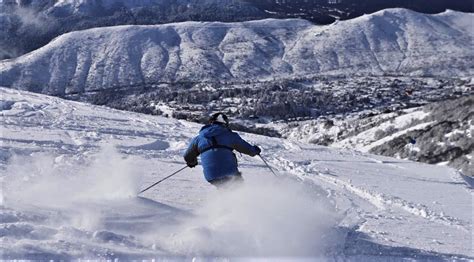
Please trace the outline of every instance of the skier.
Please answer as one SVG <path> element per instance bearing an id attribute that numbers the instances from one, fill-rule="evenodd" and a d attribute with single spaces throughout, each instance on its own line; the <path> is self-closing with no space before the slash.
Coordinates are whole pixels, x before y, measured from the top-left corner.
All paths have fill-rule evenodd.
<path id="1" fill-rule="evenodd" d="M 252 146 L 229 128 L 229 121 L 227 116 L 222 113 L 216 113 L 211 116 L 208 124 L 202 127 L 198 136 L 192 139 L 190 144 L 184 155 L 184 159 L 189 167 L 192 168 L 198 164 L 197 157 L 201 154 L 201 163 L 203 167 L 204 175 L 206 180 L 217 187 L 243 181 L 241 174 L 238 169 L 237 159 L 232 150 L 252 156 L 260 155 L 261 149 L 257 146 Z"/>

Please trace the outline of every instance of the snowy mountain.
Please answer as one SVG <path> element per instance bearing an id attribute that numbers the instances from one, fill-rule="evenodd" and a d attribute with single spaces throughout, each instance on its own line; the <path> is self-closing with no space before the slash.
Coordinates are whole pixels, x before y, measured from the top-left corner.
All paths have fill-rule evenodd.
<path id="1" fill-rule="evenodd" d="M 140 197 L 135 197 L 138 190 L 162 178 L 183 166 L 181 155 L 188 141 L 201 128 L 197 124 L 153 116 L 115 110 L 7 88 L 0 88 L 0 104 L 2 128 L 0 150 L 0 217 L 0 259 L 70 260 L 75 259 L 183 259 L 215 257 L 303 258 L 313 260 L 379 261 L 384 260 L 470 260 L 474 258 L 472 251 L 472 186 L 466 183 L 458 172 L 448 167 L 429 165 L 340 149 L 333 149 L 243 133 L 244 138 L 262 147 L 264 156 L 276 170 L 279 177 L 273 177 L 260 159 L 238 156 L 246 182 L 242 187 L 227 191 L 218 191 L 204 181 L 200 167 L 188 169 L 158 185 Z"/>
<path id="2" fill-rule="evenodd" d="M 432 0 L 428 6 L 424 0 L 393 0 L 389 1 L 371 0 L 339 0 L 335 1 L 319 0 L 293 0 L 289 1 L 269 0 L 120 0 L 0 0 L 0 60 L 19 56 L 44 46 L 54 38 L 64 33 L 98 27 L 120 25 L 148 25 L 187 21 L 213 21 L 236 22 L 270 18 L 302 18 L 318 24 L 330 24 L 338 20 L 347 20 L 389 8 L 405 8 L 424 13 L 440 13 L 449 9 L 465 12 L 474 12 L 473 0 Z"/>
<path id="3" fill-rule="evenodd" d="M 404 75 L 471 76 L 473 65 L 471 45 L 474 32 L 469 23 L 472 19 L 472 14 L 449 11 L 438 15 L 426 15 L 403 9 L 393 9 L 325 26 L 316 26 L 304 20 L 265 20 L 239 23 L 193 22 L 151 26 L 122 26 L 85 30 L 62 35 L 44 47 L 21 57 L 0 62 L 0 85 L 49 94 L 58 95 L 96 91 L 118 88 L 131 88 L 170 82 L 237 81 L 258 81 L 324 74 L 367 75 L 400 74 Z"/>
<path id="4" fill-rule="evenodd" d="M 44 46 L 54 38 L 65 33 L 97 27 L 120 25 L 144 25 L 186 21 L 242 21 L 266 18 L 266 13 L 246 2 L 231 0 L 113 0 L 63 0 L 59 1 L 45 0 L 33 0 L 23 1 L 1 0 L 0 5 L 0 59 L 14 58 Z"/>

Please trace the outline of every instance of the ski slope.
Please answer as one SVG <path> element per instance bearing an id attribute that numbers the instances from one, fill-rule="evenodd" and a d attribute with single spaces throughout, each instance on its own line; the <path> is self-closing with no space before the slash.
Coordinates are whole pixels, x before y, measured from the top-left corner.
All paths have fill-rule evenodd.
<path id="1" fill-rule="evenodd" d="M 275 178 L 258 158 L 238 156 L 245 181 L 244 186 L 228 191 L 219 191 L 204 181 L 200 167 L 186 170 L 137 197 L 138 191 L 184 166 L 181 156 L 188 142 L 200 128 L 198 124 L 159 117 L 119 111 L 6 88 L 0 88 L 1 131 L 0 161 L 2 185 L 0 215 L 0 255 L 2 259 L 59 259 L 90 258 L 125 259 L 235 257 L 261 257 L 359 261 L 399 259 L 431 260 L 442 259 L 470 260 L 474 258 L 472 251 L 472 189 L 453 169 L 405 161 L 341 149 L 334 149 L 243 133 L 244 138 L 263 148 L 263 153 L 280 176 Z"/>

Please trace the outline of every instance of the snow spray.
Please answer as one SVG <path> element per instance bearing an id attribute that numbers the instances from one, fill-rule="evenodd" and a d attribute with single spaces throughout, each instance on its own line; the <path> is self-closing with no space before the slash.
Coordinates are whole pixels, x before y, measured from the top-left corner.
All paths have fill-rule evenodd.
<path id="1" fill-rule="evenodd" d="M 98 153 L 75 155 L 65 155 L 55 156 L 51 154 L 35 153 L 29 156 L 13 156 L 4 174 L 9 177 L 4 184 L 3 193 L 5 206 L 31 205 L 46 210 L 50 209 L 66 211 L 70 214 L 73 210 L 72 224 L 80 228 L 92 228 L 101 221 L 97 206 L 104 205 L 109 201 L 124 199 L 135 196 L 139 188 L 141 170 L 137 169 L 137 160 L 132 157 L 125 157 L 117 151 L 114 146 L 109 145 L 102 147 Z"/>
<path id="2" fill-rule="evenodd" d="M 321 241 L 325 241 L 324 236 L 326 231 L 330 230 L 335 220 L 332 213 L 328 211 L 320 201 L 300 183 L 291 179 L 278 179 L 262 176 L 254 181 L 246 182 L 240 187 L 226 191 L 218 191 L 210 194 L 207 201 L 194 215 L 185 222 L 160 244 L 173 252 L 180 254 L 203 256 L 306 256 L 316 256 L 321 255 Z"/>

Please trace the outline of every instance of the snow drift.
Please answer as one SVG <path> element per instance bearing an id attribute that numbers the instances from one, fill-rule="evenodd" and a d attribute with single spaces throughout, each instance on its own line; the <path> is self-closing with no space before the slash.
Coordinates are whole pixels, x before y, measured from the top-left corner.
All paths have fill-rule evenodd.
<path id="1" fill-rule="evenodd" d="M 469 25 L 473 14 L 450 11 L 437 15 L 427 15 L 403 9 L 389 9 L 351 20 L 338 22 L 327 26 L 316 26 L 304 20 L 293 19 L 285 20 L 264 20 L 238 23 L 202 22 L 188 22 L 151 26 L 121 26 L 92 29 L 70 33 L 60 36 L 44 47 L 18 58 L 0 62 L 0 85 L 54 95 L 78 93 L 121 87 L 130 88 L 137 86 L 180 81 L 245 81 L 249 79 L 259 80 L 328 74 L 364 75 L 369 74 L 381 75 L 386 74 L 456 76 L 472 75 L 473 57 L 471 49 L 473 30 Z"/>

